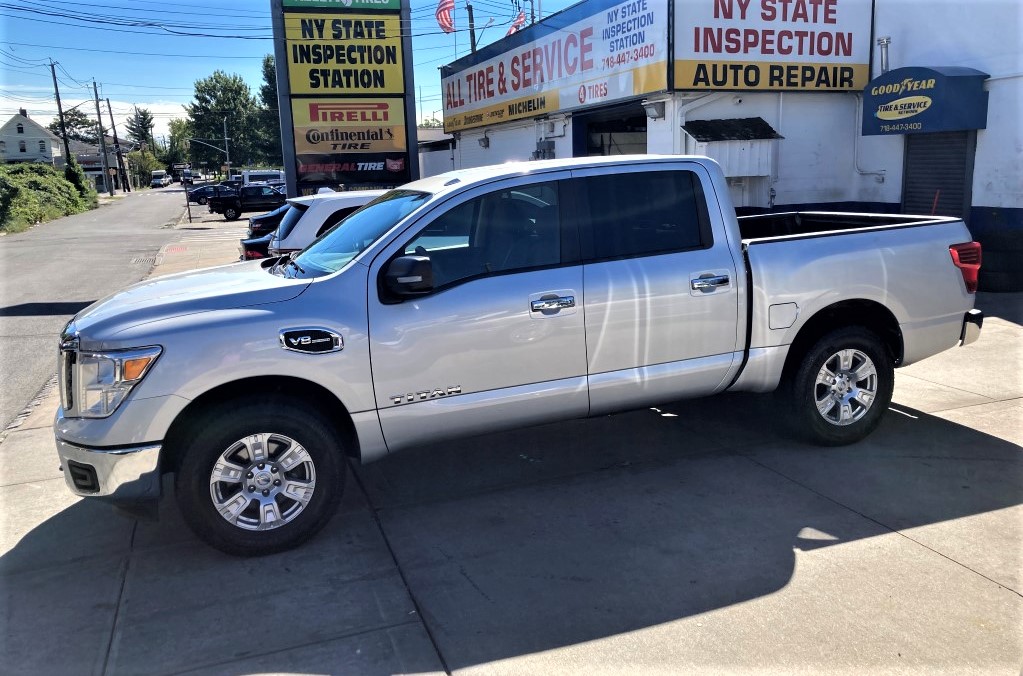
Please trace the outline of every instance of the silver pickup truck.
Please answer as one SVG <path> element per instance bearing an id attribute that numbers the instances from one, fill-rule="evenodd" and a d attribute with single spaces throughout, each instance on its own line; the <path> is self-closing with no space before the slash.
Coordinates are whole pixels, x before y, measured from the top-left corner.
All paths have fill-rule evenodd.
<path id="1" fill-rule="evenodd" d="M 291 548 L 322 528 L 338 507 L 348 457 L 364 463 L 416 444 L 629 409 L 732 390 L 767 392 L 782 387 L 793 430 L 825 446 L 854 443 L 875 429 L 892 398 L 893 369 L 978 338 L 983 316 L 973 308 L 981 252 L 961 220 L 937 217 L 791 212 L 737 220 L 720 167 L 707 158 L 639 156 L 546 161 L 457 171 L 411 183 L 375 199 L 294 257 L 247 262 L 153 279 L 134 285 L 82 311 L 65 327 L 59 350 L 60 409 L 55 420 L 56 442 L 68 485 L 74 493 L 132 505 L 158 498 L 162 473 L 175 472 L 175 495 L 188 524 L 210 545 L 237 555 L 261 554 Z"/>

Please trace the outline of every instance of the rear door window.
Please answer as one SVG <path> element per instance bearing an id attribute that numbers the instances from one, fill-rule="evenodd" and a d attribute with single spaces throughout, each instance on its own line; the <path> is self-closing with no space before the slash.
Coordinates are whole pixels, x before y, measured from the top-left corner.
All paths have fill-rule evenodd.
<path id="1" fill-rule="evenodd" d="M 712 241 L 709 220 L 699 179 L 692 171 L 650 171 L 600 175 L 572 179 L 582 204 L 588 210 L 589 237 L 584 237 L 584 257 L 590 260 L 601 260 L 666 253 L 711 247 Z"/>

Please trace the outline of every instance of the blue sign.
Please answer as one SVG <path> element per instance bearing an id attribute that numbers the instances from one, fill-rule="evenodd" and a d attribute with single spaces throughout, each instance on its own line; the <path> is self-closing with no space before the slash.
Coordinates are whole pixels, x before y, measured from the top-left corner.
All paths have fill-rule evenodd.
<path id="1" fill-rule="evenodd" d="M 863 93 L 862 135 L 891 135 L 969 130 L 986 128 L 988 96 L 982 85 L 989 75 L 974 69 L 962 67 L 941 67 L 937 68 L 907 67 L 889 71 L 868 83 Z"/>

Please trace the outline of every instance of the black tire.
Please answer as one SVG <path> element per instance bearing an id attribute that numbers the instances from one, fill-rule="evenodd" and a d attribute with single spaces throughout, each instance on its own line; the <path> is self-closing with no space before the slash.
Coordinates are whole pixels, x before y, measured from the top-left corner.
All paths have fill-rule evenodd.
<path id="1" fill-rule="evenodd" d="M 809 349 L 783 385 L 783 396 L 790 408 L 789 417 L 790 426 L 797 435 L 815 444 L 826 446 L 838 446 L 852 444 L 866 437 L 877 427 L 890 403 L 894 384 L 894 369 L 891 355 L 876 333 L 857 327 L 849 327 L 836 330 L 824 336 Z M 834 370 L 840 380 L 832 384 L 819 384 L 817 380 L 825 364 L 836 365 L 837 354 L 847 349 L 864 356 L 872 362 L 877 379 L 873 381 L 874 395 L 866 407 L 853 394 L 869 391 L 871 383 L 868 379 L 857 380 L 855 375 L 846 382 L 840 379 L 850 374 L 839 369 Z M 843 417 L 841 402 L 849 403 L 850 422 L 840 423 L 835 419 Z M 818 410 L 817 402 L 830 403 L 825 397 L 836 398 L 831 407 L 825 414 Z M 850 371 L 854 371 L 865 363 L 855 356 Z"/>
<path id="2" fill-rule="evenodd" d="M 320 531 L 336 513 L 343 491 L 346 465 L 341 441 L 337 432 L 320 414 L 291 400 L 272 397 L 259 397 L 233 402 L 210 411 L 192 426 L 194 432 L 183 443 L 182 454 L 175 481 L 176 500 L 186 522 L 198 537 L 216 549 L 236 556 L 261 556 L 294 548 Z M 241 448 L 231 457 L 241 468 L 255 470 L 254 460 L 239 460 L 248 454 L 247 446 L 241 443 L 259 434 L 269 434 L 265 448 L 267 468 L 253 478 L 239 474 L 237 486 L 232 482 L 215 483 L 210 480 L 215 467 L 232 448 Z M 307 471 L 307 463 L 297 464 L 293 470 L 284 469 L 288 454 L 296 446 L 283 444 L 280 439 L 297 442 L 303 449 L 314 471 L 312 495 L 304 506 L 284 493 L 290 480 L 309 480 L 309 475 L 295 477 L 292 473 Z M 218 511 L 213 496 L 225 488 L 221 505 L 225 506 L 243 495 L 249 499 L 234 524 Z M 263 520 L 263 504 L 276 503 L 278 515 L 285 523 L 267 530 L 255 530 Z M 262 499 L 248 485 L 281 476 L 286 485 L 277 489 L 267 482 L 260 484 L 275 492 Z"/>
<path id="3" fill-rule="evenodd" d="M 239 218 L 240 213 L 238 209 L 232 206 L 227 206 L 229 207 L 225 207 L 224 214 L 225 220 L 231 221 L 236 220 Z"/>
<path id="4" fill-rule="evenodd" d="M 198 199 L 198 204 L 203 205 L 207 204 L 207 198 L 201 195 Z"/>

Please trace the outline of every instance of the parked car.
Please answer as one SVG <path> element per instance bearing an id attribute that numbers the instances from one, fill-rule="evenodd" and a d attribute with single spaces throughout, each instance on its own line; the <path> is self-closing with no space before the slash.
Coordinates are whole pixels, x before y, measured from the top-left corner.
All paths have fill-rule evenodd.
<path id="1" fill-rule="evenodd" d="M 983 316 L 973 309 L 981 251 L 959 218 L 884 214 L 789 213 L 736 219 L 724 173 L 714 161 L 700 157 L 643 155 L 556 160 L 465 169 L 418 180 L 379 197 L 296 255 L 145 280 L 78 312 L 60 336 L 60 404 L 53 427 L 66 484 L 75 494 L 131 504 L 159 497 L 162 473 L 175 472 L 175 496 L 187 524 L 208 544 L 233 554 L 256 555 L 292 548 L 321 530 L 339 506 L 348 456 L 365 463 L 402 449 L 479 434 L 645 407 L 729 390 L 768 392 L 780 387 L 785 403 L 779 412 L 798 435 L 828 446 L 854 443 L 873 431 L 886 413 L 893 391 L 894 369 L 979 338 Z"/>
<path id="2" fill-rule="evenodd" d="M 278 256 L 303 249 L 332 227 L 374 199 L 384 194 L 385 190 L 363 190 L 365 191 L 331 192 L 288 199 L 292 208 L 281 221 L 269 244 L 269 256 Z"/>
<path id="3" fill-rule="evenodd" d="M 192 189 L 188 191 L 188 201 L 202 205 L 207 204 L 209 198 L 217 193 L 218 186 L 210 185 Z"/>
<path id="4" fill-rule="evenodd" d="M 266 213 L 250 217 L 248 221 L 248 229 L 246 233 L 247 238 L 261 237 L 268 234 L 272 234 L 277 228 L 285 215 L 293 206 L 287 202 L 275 209 Z"/>
<path id="5" fill-rule="evenodd" d="M 273 209 L 283 204 L 285 200 L 284 193 L 270 186 L 262 185 L 241 186 L 236 194 L 214 195 L 208 199 L 208 205 L 210 212 L 223 214 L 226 220 L 236 220 L 243 213 Z"/>
<path id="6" fill-rule="evenodd" d="M 239 260 L 254 260 L 268 257 L 268 249 L 273 234 L 272 232 L 259 236 L 245 238 L 240 241 L 240 256 Z"/>

